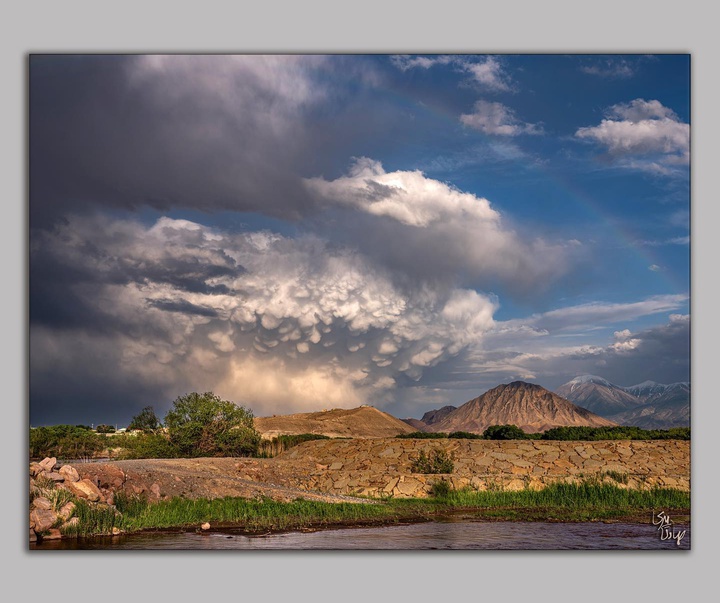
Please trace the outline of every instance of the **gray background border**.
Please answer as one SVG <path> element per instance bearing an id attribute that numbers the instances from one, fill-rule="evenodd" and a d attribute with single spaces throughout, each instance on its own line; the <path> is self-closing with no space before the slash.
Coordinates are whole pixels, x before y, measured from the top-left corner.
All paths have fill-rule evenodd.
<path id="1" fill-rule="evenodd" d="M 191 5 L 168 1 L 107 3 L 83 1 L 54 2 L 38 0 L 4 7 L 0 34 L 2 75 L 6 84 L 1 97 L 4 220 L 0 221 L 5 280 L 2 308 L 4 412 L 2 516 L 6 527 L 2 550 L 5 593 L 22 593 L 21 600 L 73 600 L 87 596 L 104 601 L 153 598 L 257 600 L 307 599 L 353 601 L 485 599 L 490 596 L 582 601 L 625 600 L 642 595 L 643 600 L 662 601 L 698 594 L 714 578 L 710 563 L 716 548 L 714 515 L 718 489 L 715 445 L 719 403 L 712 394 L 715 359 L 713 355 L 717 321 L 710 306 L 717 288 L 714 181 L 718 122 L 718 52 L 716 20 L 708 4 L 606 0 L 600 4 L 554 0 L 477 5 L 451 0 L 429 6 L 416 1 L 344 3 L 325 1 L 254 3 L 202 1 Z M 122 552 L 27 553 L 25 513 L 27 402 L 27 91 L 27 55 L 31 52 L 402 52 L 457 52 L 480 53 L 527 52 L 687 52 L 692 54 L 692 222 L 693 550 L 688 553 L 572 552 L 378 552 L 196 553 Z"/>

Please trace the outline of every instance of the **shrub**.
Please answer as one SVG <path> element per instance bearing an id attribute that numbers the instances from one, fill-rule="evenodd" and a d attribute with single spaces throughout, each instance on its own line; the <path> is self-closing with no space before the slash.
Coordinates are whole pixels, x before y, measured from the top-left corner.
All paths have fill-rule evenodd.
<path id="1" fill-rule="evenodd" d="M 630 426 L 598 427 L 600 428 L 575 426 L 573 427 L 559 427 L 545 431 L 542 435 L 542 440 L 586 440 L 590 441 L 605 440 L 650 440 L 667 439 L 690 440 L 690 428 L 674 428 L 666 430 L 646 430 L 638 427 Z"/>
<path id="2" fill-rule="evenodd" d="M 451 457 L 443 450 L 434 450 L 429 457 L 424 451 L 421 451 L 419 457 L 412 463 L 411 467 L 412 473 L 435 474 L 448 474 L 453 472 L 454 468 L 454 463 Z"/>
<path id="3" fill-rule="evenodd" d="M 447 433 L 439 432 L 427 432 L 417 431 L 409 433 L 396 435 L 396 438 L 409 439 L 442 439 L 448 437 Z"/>
<path id="4" fill-rule="evenodd" d="M 442 480 L 441 481 L 437 481 L 432 484 L 430 492 L 430 496 L 437 498 L 444 498 L 448 497 L 452 490 L 450 483 L 446 481 Z"/>
<path id="5" fill-rule="evenodd" d="M 261 440 L 259 447 L 258 456 L 266 458 L 270 458 L 304 442 L 318 440 L 330 439 L 328 435 L 304 433 L 302 434 L 294 434 L 280 435 L 269 440 Z"/>
<path id="6" fill-rule="evenodd" d="M 30 430 L 29 438 L 30 458 L 54 457 L 67 459 L 89 457 L 103 449 L 105 437 L 91 431 L 89 427 L 62 424 L 53 426 L 34 428 Z"/>
<path id="7" fill-rule="evenodd" d="M 223 400 L 211 392 L 201 394 L 194 392 L 177 398 L 173 403 L 173 407 L 166 415 L 165 422 L 170 442 L 177 450 L 181 456 L 189 457 L 210 456 L 241 456 L 256 455 L 260 441 L 260 436 L 254 428 L 252 411 L 231 402 Z"/>
<path id="8" fill-rule="evenodd" d="M 122 434 L 113 438 L 113 445 L 118 446 L 121 450 L 118 456 L 122 459 L 165 458 L 174 458 L 180 456 L 179 451 L 172 445 L 167 436 L 161 433 L 140 433 L 138 434 Z"/>
<path id="9" fill-rule="evenodd" d="M 100 434 L 113 433 L 117 430 L 112 426 L 104 424 L 101 424 L 96 427 L 96 432 Z"/>
<path id="10" fill-rule="evenodd" d="M 456 439 L 483 439 L 482 435 L 474 433 L 462 431 L 456 431 L 449 434 L 447 438 Z"/>
<path id="11" fill-rule="evenodd" d="M 514 425 L 495 425 L 487 428 L 483 433 L 483 438 L 489 440 L 507 440 L 528 439 L 527 434 L 521 429 Z"/>

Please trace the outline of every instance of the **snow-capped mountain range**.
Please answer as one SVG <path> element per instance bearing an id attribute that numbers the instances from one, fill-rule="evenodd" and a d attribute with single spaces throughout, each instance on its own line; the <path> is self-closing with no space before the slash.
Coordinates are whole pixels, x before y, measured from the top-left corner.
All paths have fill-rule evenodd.
<path id="1" fill-rule="evenodd" d="M 616 385 L 601 377 L 590 375 L 582 375 L 575 378 L 556 389 L 556 393 L 577 405 L 620 424 L 637 426 L 648 429 L 657 428 L 683 427 L 690 425 L 690 382 L 663 384 L 649 381 L 626 387 Z"/>

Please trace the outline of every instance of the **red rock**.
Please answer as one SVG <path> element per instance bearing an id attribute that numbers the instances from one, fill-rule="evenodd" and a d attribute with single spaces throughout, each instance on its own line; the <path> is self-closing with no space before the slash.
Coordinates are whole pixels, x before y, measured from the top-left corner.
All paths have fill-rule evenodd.
<path id="1" fill-rule="evenodd" d="M 42 468 L 43 471 L 49 472 L 53 471 L 58 460 L 54 457 L 47 457 L 38 463 Z"/>
<path id="2" fill-rule="evenodd" d="M 101 500 L 102 496 L 100 491 L 94 483 L 88 479 L 84 479 L 77 482 L 70 482 L 66 483 L 69 490 L 78 497 L 86 499 L 92 502 L 96 502 Z"/>
<path id="3" fill-rule="evenodd" d="M 51 528 L 54 525 L 58 518 L 57 514 L 53 510 L 35 509 L 30 514 L 30 522 L 34 527 L 35 533 L 40 533 Z"/>
<path id="4" fill-rule="evenodd" d="M 59 472 L 67 481 L 74 482 L 80 481 L 80 477 L 76 469 L 69 465 L 63 465 L 59 470 Z"/>
<path id="5" fill-rule="evenodd" d="M 47 510 L 52 510 L 52 504 L 47 498 L 43 497 L 39 497 L 34 499 L 32 504 L 34 509 Z"/>

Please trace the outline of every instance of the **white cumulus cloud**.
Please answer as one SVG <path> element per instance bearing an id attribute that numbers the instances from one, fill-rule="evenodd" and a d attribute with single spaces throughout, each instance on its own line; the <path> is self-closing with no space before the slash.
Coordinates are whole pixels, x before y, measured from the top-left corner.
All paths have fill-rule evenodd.
<path id="1" fill-rule="evenodd" d="M 678 172 L 679 167 L 687 165 L 689 161 L 689 145 L 690 125 L 680 121 L 676 113 L 655 100 L 636 99 L 628 103 L 622 103 L 611 106 L 606 112 L 606 118 L 598 125 L 579 128 L 575 134 L 576 138 L 593 141 L 605 147 L 612 158 L 621 166 L 663 174 L 672 174 Z"/>
<path id="2" fill-rule="evenodd" d="M 525 134 L 535 135 L 544 133 L 542 127 L 537 124 L 524 123 L 517 118 L 514 111 L 501 103 L 478 100 L 475 104 L 472 113 L 460 115 L 460 120 L 464 125 L 491 135 L 514 136 Z"/>
<path id="3" fill-rule="evenodd" d="M 381 249 L 383 261 L 401 268 L 406 272 L 421 270 L 428 279 L 450 274 L 461 274 L 470 279 L 487 278 L 496 280 L 519 289 L 546 286 L 568 269 L 570 248 L 560 244 L 551 244 L 539 237 L 521 236 L 505 223 L 500 213 L 484 198 L 460 190 L 444 182 L 429 178 L 419 170 L 386 172 L 380 162 L 364 157 L 355 160 L 347 175 L 331 180 L 318 177 L 308 179 L 304 182 L 311 193 L 329 205 L 345 208 L 372 216 L 374 221 L 366 223 L 357 243 L 367 254 Z"/>

